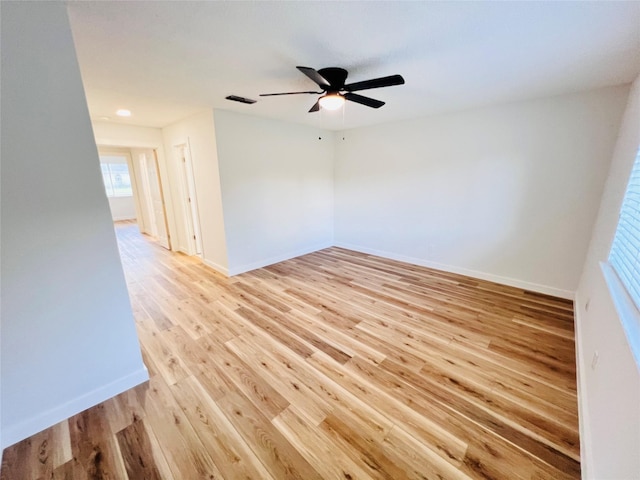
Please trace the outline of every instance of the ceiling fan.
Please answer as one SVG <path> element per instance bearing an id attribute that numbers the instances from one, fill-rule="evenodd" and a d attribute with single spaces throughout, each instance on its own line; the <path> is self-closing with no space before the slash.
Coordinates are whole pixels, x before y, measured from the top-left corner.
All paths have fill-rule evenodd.
<path id="1" fill-rule="evenodd" d="M 357 94 L 353 92 L 369 89 L 405 84 L 404 78 L 399 74 L 362 81 L 349 84 L 345 84 L 348 74 L 346 69 L 335 67 L 330 67 L 317 70 L 309 67 L 297 66 L 296 68 L 316 83 L 323 90 L 319 91 L 306 91 L 260 94 L 260 96 L 273 96 L 303 94 L 323 94 L 308 112 L 320 111 L 320 107 L 330 110 L 334 110 L 340 108 L 346 100 L 352 101 L 373 108 L 380 108 L 385 102 Z"/>

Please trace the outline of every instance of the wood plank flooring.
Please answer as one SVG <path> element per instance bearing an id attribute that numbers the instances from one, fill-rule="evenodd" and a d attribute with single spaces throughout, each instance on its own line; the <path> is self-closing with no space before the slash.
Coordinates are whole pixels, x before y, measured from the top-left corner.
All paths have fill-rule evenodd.
<path id="1" fill-rule="evenodd" d="M 136 224 L 124 223 L 116 228 L 142 350 L 151 380 L 3 451 L 1 480 L 32 479 L 446 479 L 580 479 L 572 302 L 333 247 L 228 279 L 202 265 L 199 260 L 166 251 L 138 233 Z"/>

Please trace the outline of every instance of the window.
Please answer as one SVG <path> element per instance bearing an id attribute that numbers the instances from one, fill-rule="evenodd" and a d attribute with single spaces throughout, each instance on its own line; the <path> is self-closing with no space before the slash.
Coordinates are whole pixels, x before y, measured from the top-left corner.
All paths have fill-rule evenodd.
<path id="1" fill-rule="evenodd" d="M 120 197 L 131 196 L 133 195 L 130 176 L 128 167 L 126 163 L 114 163 L 105 161 L 105 160 L 113 157 L 101 157 L 101 164 L 102 174 L 106 192 L 108 197 Z"/>
<path id="2" fill-rule="evenodd" d="M 640 369 L 640 149 L 634 163 L 620 213 L 618 224 L 610 252 L 608 262 L 601 263 L 604 278 L 607 284 L 636 362 Z"/>
<path id="3" fill-rule="evenodd" d="M 620 214 L 619 221 L 609 256 L 609 261 L 634 303 L 637 309 L 640 310 L 640 151 L 639 151 L 632 170 Z"/>

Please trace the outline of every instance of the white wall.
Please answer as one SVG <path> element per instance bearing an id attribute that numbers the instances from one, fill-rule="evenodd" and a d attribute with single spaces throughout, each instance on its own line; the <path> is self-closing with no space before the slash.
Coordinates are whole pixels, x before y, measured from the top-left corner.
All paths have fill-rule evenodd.
<path id="1" fill-rule="evenodd" d="M 213 268 L 226 274 L 228 270 L 224 225 L 216 144 L 216 135 L 212 110 L 207 110 L 164 128 L 163 133 L 173 183 L 172 187 L 176 205 L 176 218 L 182 219 L 178 226 L 178 241 L 181 250 L 190 253 L 187 242 L 184 218 L 187 205 L 180 206 L 181 188 L 180 159 L 176 158 L 175 146 L 188 144 L 191 156 L 199 215 L 199 225 L 202 241 L 202 257 L 204 262 Z"/>
<path id="2" fill-rule="evenodd" d="M 136 220 L 136 211 L 133 196 L 126 197 L 112 197 L 108 198 L 108 201 L 112 219 L 113 221 L 132 220 Z"/>
<path id="3" fill-rule="evenodd" d="M 178 238 L 178 227 L 181 217 L 177 218 L 176 208 L 171 186 L 174 181 L 169 171 L 168 160 L 164 150 L 164 142 L 162 130 L 158 128 L 146 127 L 118 124 L 107 122 L 93 122 L 92 125 L 96 144 L 100 146 L 125 147 L 134 155 L 144 149 L 156 150 L 160 175 L 165 193 L 165 208 L 170 236 L 173 241 Z M 149 221 L 143 214 L 143 207 L 139 206 L 142 230 L 147 232 Z M 135 170 L 137 186 L 140 187 L 139 182 L 141 172 Z M 138 162 L 134 161 L 134 170 Z"/>
<path id="4" fill-rule="evenodd" d="M 158 128 L 129 125 L 114 123 L 106 121 L 97 121 L 92 123 L 95 140 L 98 145 L 105 145 L 127 147 L 138 147 L 155 148 L 160 149 L 163 153 L 163 141 L 162 130 Z"/>
<path id="5" fill-rule="evenodd" d="M 1 278 L 2 286 L 1 403 L 2 447 L 9 445 L 146 380 L 148 376 L 142 360 L 108 206 L 104 193 L 98 159 L 64 2 L 3 2 L 1 22 L 2 63 L 1 80 L 1 152 L 2 162 L 1 195 Z"/>
<path id="6" fill-rule="evenodd" d="M 601 480 L 608 479 L 635 479 L 640 477 L 640 370 L 634 360 L 600 267 L 600 262 L 606 262 L 617 224 L 619 212 L 631 169 L 640 144 L 640 76 L 635 82 L 630 93 L 622 126 L 620 130 L 593 234 L 576 297 L 575 307 L 577 335 L 581 436 L 584 478 Z M 600 355 L 596 367 L 592 369 L 592 361 L 595 351 Z"/>
<path id="7" fill-rule="evenodd" d="M 334 135 L 322 130 L 219 110 L 214 111 L 227 244 L 229 273 L 236 274 L 333 245 L 333 181 Z"/>
<path id="8" fill-rule="evenodd" d="M 337 142 L 335 182 L 335 243 L 349 248 L 565 297 L 572 298 L 578 281 L 628 91 L 628 87 L 615 87 L 579 94 L 562 96 L 347 131 Z"/>

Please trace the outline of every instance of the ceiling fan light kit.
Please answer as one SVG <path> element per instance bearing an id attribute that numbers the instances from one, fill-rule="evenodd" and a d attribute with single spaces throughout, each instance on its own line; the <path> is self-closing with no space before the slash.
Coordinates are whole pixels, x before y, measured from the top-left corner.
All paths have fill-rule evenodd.
<path id="1" fill-rule="evenodd" d="M 328 94 L 320 98 L 319 101 L 320 107 L 327 110 L 337 110 L 343 106 L 345 102 L 344 97 L 337 93 L 335 94 Z"/>
<path id="2" fill-rule="evenodd" d="M 308 67 L 298 66 L 297 69 L 303 73 L 318 85 L 323 90 L 319 91 L 306 91 L 263 94 L 259 96 L 275 96 L 299 94 L 323 94 L 308 112 L 316 112 L 321 108 L 329 110 L 337 110 L 348 100 L 373 108 L 380 108 L 385 102 L 354 93 L 356 91 L 405 84 L 404 78 L 399 74 L 367 80 L 350 84 L 345 84 L 348 74 L 347 70 L 337 67 L 329 67 L 318 70 Z"/>

